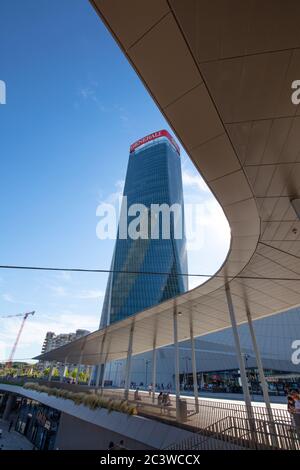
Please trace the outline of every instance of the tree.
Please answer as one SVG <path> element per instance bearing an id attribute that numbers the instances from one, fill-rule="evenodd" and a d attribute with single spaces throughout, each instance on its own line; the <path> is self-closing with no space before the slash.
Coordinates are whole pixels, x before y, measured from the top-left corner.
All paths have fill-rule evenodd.
<path id="1" fill-rule="evenodd" d="M 89 378 L 89 374 L 83 371 L 79 373 L 79 381 L 82 382 L 87 382 Z"/>

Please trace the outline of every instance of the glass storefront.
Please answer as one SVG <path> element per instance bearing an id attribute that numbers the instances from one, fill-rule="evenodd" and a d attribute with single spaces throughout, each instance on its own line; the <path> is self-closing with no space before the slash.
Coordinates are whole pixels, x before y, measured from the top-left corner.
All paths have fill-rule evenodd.
<path id="1" fill-rule="evenodd" d="M 58 428 L 60 417 L 60 412 L 33 400 L 23 398 L 21 404 L 15 427 L 16 430 L 25 436 L 33 444 L 33 448 L 40 450 L 50 450 L 54 449 L 55 440 Z"/>
<path id="2" fill-rule="evenodd" d="M 234 370 L 218 371 L 206 372 L 197 374 L 198 389 L 203 391 L 219 393 L 242 393 L 240 374 L 239 370 Z M 287 389 L 294 388 L 300 388 L 300 377 L 297 378 L 282 371 L 266 370 L 264 371 L 268 385 L 270 395 L 283 396 L 287 394 Z M 252 394 L 262 394 L 262 390 L 260 384 L 258 370 L 255 368 L 248 368 L 246 371 L 249 384 L 249 389 Z M 182 390 L 193 391 L 193 377 L 191 373 L 187 374 L 181 374 L 180 377 L 181 386 Z"/>

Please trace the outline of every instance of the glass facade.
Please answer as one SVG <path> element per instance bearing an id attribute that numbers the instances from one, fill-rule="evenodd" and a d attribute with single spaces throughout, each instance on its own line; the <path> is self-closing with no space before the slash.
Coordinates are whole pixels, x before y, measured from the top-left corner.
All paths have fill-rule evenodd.
<path id="1" fill-rule="evenodd" d="M 121 320 L 140 311 L 186 291 L 188 287 L 187 282 L 187 276 L 181 276 L 177 274 L 187 273 L 187 261 L 186 244 L 184 228 L 184 216 L 181 165 L 180 156 L 178 150 L 171 140 L 164 136 L 157 138 L 138 147 L 130 153 L 123 196 L 126 196 L 127 209 L 131 208 L 133 204 L 143 204 L 147 209 L 147 237 L 134 239 L 128 237 L 124 239 L 119 226 L 111 267 L 111 272 L 108 280 L 101 318 L 100 327 L 104 327 L 111 323 Z M 175 217 L 176 211 L 170 211 L 170 237 L 163 230 L 163 217 L 160 212 L 155 218 L 150 211 L 152 204 L 166 204 L 169 208 L 174 204 L 181 208 L 181 220 Z M 126 217 L 127 229 L 138 214 Z M 181 223 L 182 233 L 176 231 L 176 220 Z M 121 214 L 128 214 L 123 198 Z M 135 273 L 125 274 L 117 271 L 129 271 Z M 150 274 L 159 272 L 163 274 Z"/>
<path id="2" fill-rule="evenodd" d="M 21 404 L 15 427 L 16 431 L 26 436 L 33 444 L 35 449 L 42 450 L 54 450 L 55 441 L 60 419 L 60 412 L 47 406 L 33 400 L 27 398 L 23 398 Z"/>

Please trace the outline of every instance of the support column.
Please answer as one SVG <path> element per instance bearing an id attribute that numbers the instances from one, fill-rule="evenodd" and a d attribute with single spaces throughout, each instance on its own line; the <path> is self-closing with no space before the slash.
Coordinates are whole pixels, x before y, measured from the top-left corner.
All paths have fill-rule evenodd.
<path id="1" fill-rule="evenodd" d="M 67 369 L 67 361 L 68 357 L 66 357 L 64 363 L 64 370 L 62 376 L 60 378 L 60 382 L 62 383 L 64 378 L 66 377 Z"/>
<path id="2" fill-rule="evenodd" d="M 97 367 L 97 371 L 95 381 L 95 386 L 97 389 L 100 385 L 100 376 L 102 368 L 103 360 L 103 353 L 105 341 L 106 335 L 106 333 L 104 333 L 101 344 L 100 345 L 99 351 L 100 361 Z"/>
<path id="3" fill-rule="evenodd" d="M 180 421 L 180 412 L 179 408 L 180 398 L 180 387 L 179 366 L 179 356 L 178 335 L 178 317 L 177 308 L 178 307 L 174 306 L 173 319 L 174 344 L 175 350 L 175 380 L 176 402 L 176 417 L 177 421 Z"/>
<path id="4" fill-rule="evenodd" d="M 100 384 L 101 395 L 103 395 L 104 386 L 105 378 L 105 373 L 107 361 L 107 359 L 108 353 L 107 355 L 104 362 L 101 366 L 102 371 L 101 372 L 101 386 Z"/>
<path id="5" fill-rule="evenodd" d="M 101 375 L 101 395 L 103 394 L 105 378 L 105 371 L 109 354 L 110 346 L 110 342 L 109 342 L 106 353 L 104 362 L 101 367 L 102 368 Z"/>
<path id="6" fill-rule="evenodd" d="M 126 362 L 125 381 L 124 394 L 124 398 L 127 400 L 129 396 L 130 377 L 131 369 L 132 350 L 133 340 L 134 326 L 134 322 L 132 322 L 130 330 L 128 348 L 127 358 Z"/>
<path id="7" fill-rule="evenodd" d="M 93 378 L 94 372 L 94 366 L 90 366 L 89 369 L 89 377 L 88 386 L 91 387 L 91 383 Z"/>
<path id="8" fill-rule="evenodd" d="M 265 377 L 260 353 L 257 342 L 252 320 L 251 314 L 249 309 L 247 309 L 247 316 L 248 324 L 252 342 L 257 364 L 260 382 L 262 387 L 263 395 L 269 420 L 271 424 L 271 429 L 272 433 L 271 437 L 273 445 L 277 446 L 276 429 L 274 423 L 274 419 L 273 415 L 269 396 L 268 387 Z"/>
<path id="9" fill-rule="evenodd" d="M 79 359 L 79 363 L 77 365 L 77 372 L 75 380 L 75 384 L 78 384 L 80 370 L 82 359 L 82 352 Z"/>
<path id="10" fill-rule="evenodd" d="M 102 364 L 100 362 L 97 366 L 97 368 L 95 380 L 95 387 L 98 388 L 99 388 L 100 384 L 100 380 L 101 368 Z"/>
<path id="11" fill-rule="evenodd" d="M 227 283 L 225 286 L 226 297 L 227 301 L 233 333 L 235 345 L 239 366 L 243 391 L 246 408 L 247 414 L 250 424 L 253 423 L 253 414 L 250 395 L 249 388 L 244 361 L 242 354 L 239 336 L 237 326 L 233 303 L 232 300 L 229 284 Z"/>
<path id="12" fill-rule="evenodd" d="M 85 338 L 82 343 L 82 345 L 80 351 L 79 363 L 77 365 L 77 372 L 75 380 L 75 383 L 78 384 L 80 369 L 82 365 L 82 361 L 84 350 L 86 343 L 86 338 Z"/>
<path id="13" fill-rule="evenodd" d="M 195 402 L 195 409 L 196 413 L 199 413 L 199 402 L 198 387 L 197 376 L 196 359 L 195 344 L 193 328 L 193 319 L 192 312 L 190 312 L 190 337 L 191 343 L 192 361 L 193 381 L 194 392 Z"/>
<path id="14" fill-rule="evenodd" d="M 15 404 L 16 400 L 16 396 L 12 394 L 9 394 L 9 395 L 6 402 L 5 408 L 3 414 L 3 419 L 4 421 L 8 420 L 12 410 Z"/>
<path id="15" fill-rule="evenodd" d="M 157 356 L 156 341 L 156 332 L 155 335 L 153 343 L 152 362 L 152 402 L 155 403 L 155 399 L 156 383 L 156 376 L 157 364 L 156 360 Z"/>
<path id="16" fill-rule="evenodd" d="M 48 379 L 48 382 L 51 382 L 52 374 L 53 376 L 54 365 L 50 366 L 50 367 Z"/>

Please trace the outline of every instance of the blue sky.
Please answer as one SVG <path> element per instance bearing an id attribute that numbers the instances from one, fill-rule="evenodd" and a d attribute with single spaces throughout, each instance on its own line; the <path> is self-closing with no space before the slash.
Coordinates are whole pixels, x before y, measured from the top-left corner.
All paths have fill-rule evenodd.
<path id="1" fill-rule="evenodd" d="M 0 264 L 35 265 L 98 268 L 109 268 L 114 242 L 110 240 L 99 240 L 96 236 L 96 208 L 100 202 L 114 199 L 121 190 L 126 171 L 129 145 L 135 140 L 156 130 L 169 127 L 142 84 L 87 0 L 0 0 L 0 79 L 5 81 L 7 89 L 7 104 L 0 106 L 0 149 L 1 163 L 0 186 Z M 79 274 L 6 271 L 0 269 L 0 316 L 36 309 L 36 316 L 28 320 L 15 357 L 20 359 L 29 358 L 39 353 L 46 331 L 67 332 L 80 328 L 97 329 L 107 278 L 106 274 Z M 183 151 L 182 153 L 184 190 L 186 202 L 202 203 L 204 216 L 201 222 L 201 233 L 189 259 L 190 272 L 213 273 L 223 261 L 228 248 L 229 234 L 222 212 Z M 19 325 L 19 319 L 0 319 L 0 361 L 7 357 Z"/>

